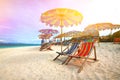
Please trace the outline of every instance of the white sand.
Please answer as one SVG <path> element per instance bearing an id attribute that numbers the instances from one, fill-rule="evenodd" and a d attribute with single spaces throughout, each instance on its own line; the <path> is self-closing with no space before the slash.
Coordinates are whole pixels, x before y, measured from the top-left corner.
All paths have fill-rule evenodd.
<path id="1" fill-rule="evenodd" d="M 0 80 L 120 80 L 120 44 L 106 43 L 101 43 L 99 47 L 97 44 L 97 57 L 99 61 L 95 62 L 87 62 L 82 71 L 80 72 L 82 73 L 77 73 L 78 68 L 78 60 L 74 60 L 74 59 L 67 65 L 61 65 L 61 61 L 62 61 L 67 57 L 60 57 L 58 58 L 62 60 L 51 61 L 56 57 L 57 54 L 56 51 L 60 50 L 60 46 L 54 46 L 51 48 L 55 51 L 39 51 L 39 47 L 30 47 L 14 48 L 0 49 Z"/>

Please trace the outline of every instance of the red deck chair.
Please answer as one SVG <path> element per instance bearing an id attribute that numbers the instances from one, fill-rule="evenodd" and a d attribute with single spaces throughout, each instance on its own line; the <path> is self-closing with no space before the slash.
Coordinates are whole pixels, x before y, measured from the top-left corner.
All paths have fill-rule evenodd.
<path id="1" fill-rule="evenodd" d="M 83 42 L 82 45 L 81 45 L 76 53 L 72 55 L 69 55 L 67 59 L 61 64 L 65 64 L 64 63 L 67 65 L 70 61 L 72 58 L 80 58 L 84 59 L 84 60 L 78 71 L 78 73 L 81 72 L 82 68 L 83 70 L 83 66 L 87 60 L 87 59 L 91 59 L 96 61 L 97 60 L 96 55 L 96 50 L 94 44 L 94 42 Z M 90 55 L 93 48 L 94 48 L 94 50 L 95 58 L 89 58 Z"/>

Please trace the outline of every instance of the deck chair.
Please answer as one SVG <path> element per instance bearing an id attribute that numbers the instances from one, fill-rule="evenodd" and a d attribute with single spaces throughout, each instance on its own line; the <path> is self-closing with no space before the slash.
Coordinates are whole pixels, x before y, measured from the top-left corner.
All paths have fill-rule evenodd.
<path id="1" fill-rule="evenodd" d="M 114 38 L 113 41 L 114 44 L 119 43 L 120 43 L 120 38 Z"/>
<path id="2" fill-rule="evenodd" d="M 52 41 L 51 43 L 45 43 L 41 45 L 40 50 L 40 51 L 45 50 L 52 50 L 51 47 L 53 45 Z"/>
<path id="3" fill-rule="evenodd" d="M 67 65 L 70 61 L 72 58 L 80 58 L 84 59 L 84 60 L 81 65 L 78 71 L 78 73 L 82 71 L 80 70 L 82 70 L 84 65 L 87 60 L 87 59 L 91 59 L 96 61 L 97 60 L 96 53 L 96 49 L 94 45 L 95 42 L 85 42 L 81 43 L 81 45 L 77 51 L 77 52 L 72 55 L 69 55 L 67 58 L 62 64 L 66 64 Z M 95 58 L 89 58 L 89 57 L 91 53 L 92 49 L 94 49 L 94 54 Z"/>
<path id="4" fill-rule="evenodd" d="M 59 56 L 64 55 L 68 55 L 73 53 L 78 47 L 80 43 L 79 42 L 77 43 L 72 43 L 71 47 L 69 49 L 68 47 L 66 48 L 61 52 L 55 52 L 58 53 L 58 55 L 52 60 L 55 61 Z M 66 51 L 66 49 L 67 49 L 67 50 Z"/>

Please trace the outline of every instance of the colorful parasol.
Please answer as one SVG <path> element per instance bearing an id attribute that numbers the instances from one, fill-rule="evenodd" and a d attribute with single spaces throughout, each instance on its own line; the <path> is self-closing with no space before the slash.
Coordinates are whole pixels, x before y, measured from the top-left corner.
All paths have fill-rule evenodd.
<path id="1" fill-rule="evenodd" d="M 51 34 L 40 34 L 39 37 L 41 39 L 48 39 L 53 35 Z"/>
<path id="2" fill-rule="evenodd" d="M 64 8 L 57 8 L 55 9 L 49 10 L 45 12 L 41 15 L 41 21 L 47 25 L 58 27 L 58 26 L 61 27 L 61 35 L 62 33 L 62 27 L 67 26 L 65 27 L 70 26 L 71 26 L 80 24 L 83 18 L 82 14 L 75 10 Z M 61 45 L 62 43 L 62 37 L 61 39 Z M 61 47 L 61 52 L 62 50 L 62 45 Z"/>
<path id="3" fill-rule="evenodd" d="M 118 24 L 106 23 L 99 23 L 95 24 L 89 25 L 84 29 L 87 30 L 99 30 L 97 31 L 109 29 L 111 30 L 110 34 L 112 34 L 112 30 L 115 29 L 116 29 L 120 28 L 120 25 Z"/>
<path id="4" fill-rule="evenodd" d="M 42 39 L 41 42 L 42 45 L 45 41 L 43 40 L 51 39 L 49 38 L 53 35 L 51 34 L 41 34 L 37 36 L 40 38 L 38 39 Z"/>
<path id="5" fill-rule="evenodd" d="M 74 37 L 72 36 L 78 33 L 80 33 L 80 31 L 70 31 L 65 33 L 55 36 L 57 37 L 54 38 L 58 38 L 67 37 Z"/>
<path id="6" fill-rule="evenodd" d="M 84 38 L 88 38 L 99 37 L 99 33 L 98 30 L 87 30 L 82 32 L 76 33 L 77 34 L 73 35 L 73 38 L 78 38 L 76 37 Z"/>
<path id="7" fill-rule="evenodd" d="M 41 17 L 41 21 L 44 23 L 46 23 L 46 25 L 55 26 L 56 27 L 61 26 L 59 27 L 69 26 L 73 26 L 75 24 L 76 25 L 80 24 L 83 18 L 82 14 L 75 10 L 64 8 L 57 8 L 55 9 L 49 10 L 42 14 Z"/>
<path id="8" fill-rule="evenodd" d="M 38 31 L 44 34 L 57 34 L 58 32 L 58 30 L 48 29 L 42 29 Z"/>
<path id="9" fill-rule="evenodd" d="M 120 24 L 113 24 L 113 27 L 110 29 L 119 29 L 120 28 Z"/>
<path id="10" fill-rule="evenodd" d="M 112 34 L 112 29 L 115 29 L 114 25 L 111 23 L 99 23 L 95 24 L 89 25 L 85 28 L 85 32 L 87 30 L 92 30 L 90 31 L 94 30 L 98 30 L 97 31 L 109 29 L 111 30 L 110 34 Z M 99 40 L 98 41 L 99 43 Z"/>
<path id="11" fill-rule="evenodd" d="M 113 25 L 112 23 L 99 23 L 95 24 L 89 25 L 84 29 L 87 30 L 94 30 L 94 29 L 99 31 L 100 30 L 110 29 L 114 26 Z"/>

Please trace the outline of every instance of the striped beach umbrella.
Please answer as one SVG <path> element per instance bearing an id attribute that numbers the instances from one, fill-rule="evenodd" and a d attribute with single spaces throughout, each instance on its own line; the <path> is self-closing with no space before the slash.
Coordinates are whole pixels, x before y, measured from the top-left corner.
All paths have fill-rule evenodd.
<path id="1" fill-rule="evenodd" d="M 51 34 L 40 34 L 39 37 L 41 39 L 48 39 L 53 35 Z"/>
<path id="2" fill-rule="evenodd" d="M 38 31 L 41 32 L 43 34 L 57 34 L 58 32 L 58 30 L 50 29 L 42 29 Z"/>
<path id="3" fill-rule="evenodd" d="M 41 43 L 46 42 L 43 40 L 51 39 L 49 38 L 53 35 L 51 34 L 42 34 L 38 35 L 39 39 L 43 39 L 41 41 Z"/>
<path id="4" fill-rule="evenodd" d="M 116 24 L 108 23 L 98 23 L 96 24 L 92 24 L 87 26 L 84 30 L 96 30 L 100 31 L 101 30 L 105 30 L 110 29 L 111 30 L 110 34 L 112 34 L 112 30 L 115 29 L 116 29 L 120 28 L 120 24 Z"/>
<path id="5" fill-rule="evenodd" d="M 73 35 L 77 34 L 75 33 L 80 33 L 80 31 L 70 31 L 62 34 L 60 34 L 54 37 L 56 38 L 69 37 L 73 37 Z"/>
<path id="6" fill-rule="evenodd" d="M 61 35 L 62 33 L 62 28 L 65 27 L 76 25 L 80 24 L 83 18 L 82 14 L 81 13 L 77 11 L 72 9 L 62 8 L 55 8 L 57 9 L 52 9 L 47 11 L 43 13 L 42 12 L 41 18 L 41 22 L 45 23 L 47 25 L 56 27 L 60 27 L 61 29 Z M 61 46 L 62 44 L 62 37 L 61 39 Z M 62 50 L 62 45 L 61 47 L 61 52 Z"/>
<path id="7" fill-rule="evenodd" d="M 98 24 L 93 24 L 89 25 L 84 29 L 87 30 L 99 30 L 97 31 L 102 30 L 111 29 L 113 26 L 113 24 L 111 23 L 96 23 Z"/>

